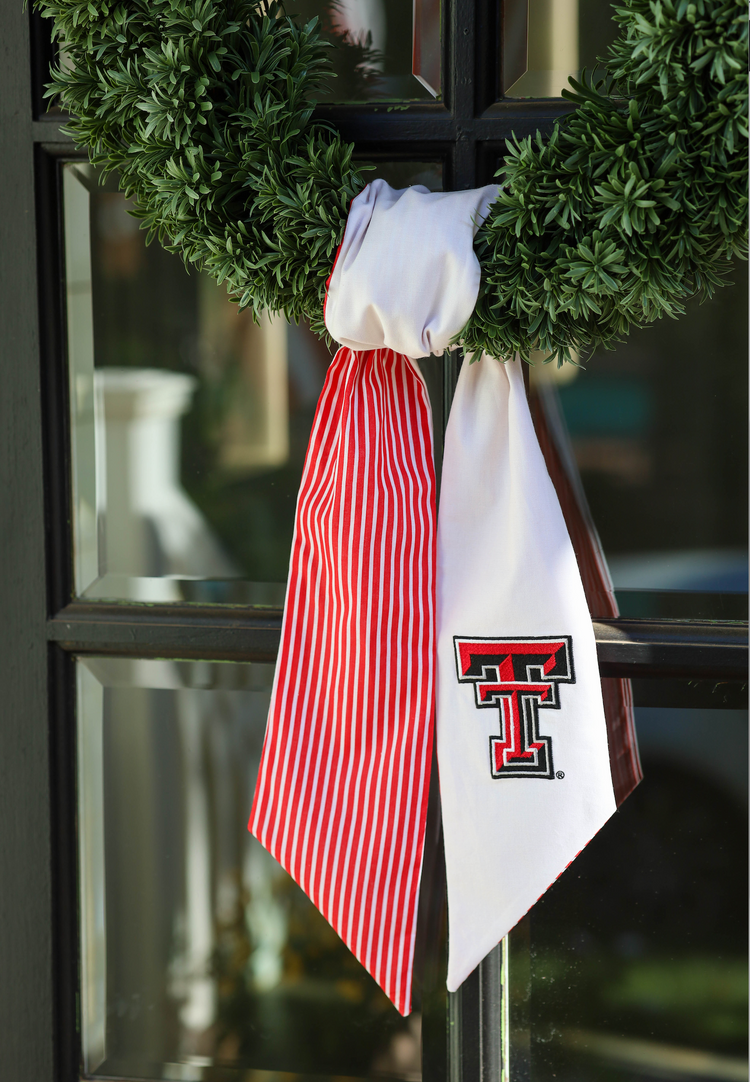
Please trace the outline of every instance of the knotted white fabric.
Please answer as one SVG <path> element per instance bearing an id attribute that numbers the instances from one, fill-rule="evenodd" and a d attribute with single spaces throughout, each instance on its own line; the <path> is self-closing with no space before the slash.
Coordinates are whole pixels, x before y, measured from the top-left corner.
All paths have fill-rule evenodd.
<path id="1" fill-rule="evenodd" d="M 442 353 L 460 333 L 476 303 L 481 274 L 472 241 L 498 189 L 494 186 L 463 193 L 431 193 L 420 187 L 397 191 L 376 180 L 354 200 L 329 287 L 325 312 L 326 328 L 342 345 L 328 373 L 314 422 L 297 507 L 281 647 L 250 828 L 304 889 L 401 1011 L 408 1014 L 431 755 L 436 663 L 438 749 L 449 898 L 449 989 L 455 989 L 583 847 L 615 809 L 593 631 L 570 540 L 531 423 L 519 362 L 482 361 L 463 365 L 446 435 L 436 558 L 434 480 L 429 401 L 415 358 Z"/>
<path id="2" fill-rule="evenodd" d="M 444 352 L 469 319 L 476 303 L 480 281 L 480 266 L 473 249 L 473 239 L 499 189 L 495 184 L 466 192 L 431 192 L 422 185 L 395 191 L 383 180 L 374 180 L 352 202 L 345 233 L 328 288 L 325 315 L 326 327 L 334 340 L 356 351 L 386 347 L 413 359 Z"/>

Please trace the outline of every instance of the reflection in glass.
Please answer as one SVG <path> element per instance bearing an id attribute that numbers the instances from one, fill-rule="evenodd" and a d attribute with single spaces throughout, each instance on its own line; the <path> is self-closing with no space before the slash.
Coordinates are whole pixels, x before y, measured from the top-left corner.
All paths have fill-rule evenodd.
<path id="1" fill-rule="evenodd" d="M 412 71 L 415 77 L 435 98 L 439 97 L 441 86 L 441 0 L 413 0 L 413 46 Z"/>
<path id="2" fill-rule="evenodd" d="M 615 591 L 621 617 L 638 617 L 732 621 L 748 621 L 748 592 L 719 593 L 690 590 L 620 588 Z"/>
<path id="3" fill-rule="evenodd" d="M 411 0 L 293 0 L 287 7 L 287 13 L 302 24 L 317 16 L 320 20 L 324 38 L 334 45 L 329 54 L 335 76 L 317 93 L 318 100 L 329 102 L 354 102 L 376 100 L 431 100 L 440 93 L 440 62 L 439 51 L 440 33 L 439 0 L 430 0 L 428 15 L 437 12 L 420 24 L 426 49 L 425 60 L 429 62 L 429 77 L 423 81 L 424 72 L 413 73 L 413 13 Z"/>
<path id="4" fill-rule="evenodd" d="M 612 18 L 612 6 L 609 0 L 501 0 L 510 8 L 520 7 L 527 2 L 528 36 L 526 72 L 506 90 L 505 95 L 512 98 L 538 98 L 559 97 L 562 89 L 567 88 L 569 75 L 578 78 L 584 67 L 591 74 L 617 34 L 617 27 Z M 506 56 L 505 63 L 515 71 L 523 70 L 522 59 Z M 516 33 L 515 50 L 523 50 L 522 35 Z M 515 25 L 506 12 L 504 23 L 509 26 Z"/>
<path id="5" fill-rule="evenodd" d="M 366 179 L 382 178 L 393 188 L 397 190 L 414 185 L 421 185 L 432 191 L 441 191 L 443 186 L 443 172 L 441 163 L 413 161 L 398 161 L 378 162 L 373 171 L 366 174 Z"/>
<path id="6" fill-rule="evenodd" d="M 746 349 L 747 303 L 746 265 L 738 261 L 732 268 L 733 286 L 718 290 L 712 301 L 688 303 L 687 315 L 634 331 L 613 351 L 598 350 L 579 367 L 534 366 L 531 381 L 552 397 L 563 418 L 623 611 L 631 615 L 746 619 L 746 597 L 709 603 L 708 595 L 747 595 L 747 382 Z M 649 591 L 662 595 L 649 603 Z"/>
<path id="7" fill-rule="evenodd" d="M 83 1046 L 87 1073 L 138 1078 L 248 1078 L 245 1069 L 268 1071 L 279 1079 L 303 1076 L 420 1078 L 420 1014 L 403 1019 L 296 885 L 246 830 L 264 732 L 273 672 L 272 665 L 192 663 L 92 658 L 78 662 L 79 826 L 81 901 Z"/>
<path id="8" fill-rule="evenodd" d="M 624 1082 L 633 1078 L 726 1080 L 747 1078 L 747 711 L 636 709 L 636 720 L 645 780 L 570 868 L 531 911 L 511 948 L 510 977 L 529 983 L 531 1080 L 555 1078 L 581 1082 Z"/>
<path id="9" fill-rule="evenodd" d="M 329 355 L 304 328 L 290 328 L 281 319 L 264 317 L 257 326 L 249 312 L 242 313 L 207 276 L 187 274 L 180 260 L 154 245 L 146 249 L 144 236 L 121 194 L 98 186 L 90 166 L 72 164 L 64 167 L 65 244 L 74 485 L 75 576 L 77 593 L 90 597 L 125 597 L 144 600 L 172 600 L 182 597 L 179 581 L 203 578 L 220 581 L 245 578 L 284 583 L 292 518 L 307 434 Z M 281 604 L 284 587 L 256 588 L 252 600 Z"/>
<path id="10" fill-rule="evenodd" d="M 66 280 L 74 506 L 75 589 L 78 596 L 153 601 L 189 600 L 283 605 L 296 499 L 310 428 L 331 353 L 307 328 L 264 316 L 257 325 L 207 275 L 187 272 L 181 260 L 155 243 L 146 248 L 145 236 L 113 182 L 102 187 L 90 166 L 74 162 L 63 167 Z M 379 170 L 398 186 L 416 183 L 441 188 L 441 167 L 432 162 L 382 163 Z"/>

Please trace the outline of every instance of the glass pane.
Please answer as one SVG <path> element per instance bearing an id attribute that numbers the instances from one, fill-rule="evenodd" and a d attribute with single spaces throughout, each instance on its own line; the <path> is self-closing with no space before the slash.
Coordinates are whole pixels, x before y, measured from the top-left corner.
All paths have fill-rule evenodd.
<path id="1" fill-rule="evenodd" d="M 317 16 L 320 20 L 324 36 L 334 47 L 329 53 L 335 75 L 318 94 L 318 100 L 329 102 L 355 102 L 377 100 L 433 100 L 433 93 L 413 73 L 413 5 L 411 0 L 293 0 L 287 7 L 288 14 L 302 24 Z M 438 36 L 439 32 L 439 4 L 431 5 L 438 13 Z M 439 92 L 439 82 L 435 88 L 433 75 L 432 88 Z"/>
<path id="2" fill-rule="evenodd" d="M 635 331 L 613 351 L 598 350 L 578 368 L 567 364 L 561 370 L 538 363 L 532 371 L 532 384 L 540 390 L 548 410 L 562 414 L 572 450 L 605 551 L 624 615 L 747 619 L 747 267 L 738 261 L 731 270 L 733 285 L 720 290 L 706 303 L 689 302 L 687 314 L 677 320 L 663 319 L 644 329 Z"/>
<path id="3" fill-rule="evenodd" d="M 181 259 L 146 240 L 114 182 L 101 186 L 90 166 L 72 162 L 63 168 L 64 215 L 74 503 L 75 590 L 78 596 L 153 601 L 190 600 L 276 605 L 283 603 L 297 492 L 314 412 L 330 358 L 329 350 L 304 326 L 289 326 L 283 319 L 264 317 L 258 326 L 206 275 L 187 271 Z M 374 171 L 400 186 L 418 182 L 440 189 L 443 169 L 432 162 L 383 163 Z"/>
<path id="4" fill-rule="evenodd" d="M 424 161 L 407 161 L 399 161 L 377 162 L 373 170 L 366 173 L 366 179 L 382 178 L 393 188 L 397 190 L 414 185 L 421 185 L 432 191 L 441 191 L 443 187 L 443 169 L 440 163 Z"/>
<path id="5" fill-rule="evenodd" d="M 212 1079 L 393 1078 L 421 1078 L 420 1012 L 403 1019 L 297 886 L 246 830 L 264 733 L 273 671 L 269 664 L 192 663 L 94 658 L 78 661 L 78 735 L 82 1030 L 87 1075 L 188 1080 Z"/>
<path id="6" fill-rule="evenodd" d="M 585 1082 L 628 1082 L 632 1079 L 723 1080 L 747 1078 L 747 711 L 732 710 L 640 709 L 635 710 L 645 780 L 569 869 L 532 910 L 527 921 L 525 967 L 523 929 L 510 968 L 531 985 L 525 1006 L 530 1018 L 531 1082 L 555 1078 Z"/>
<path id="7" fill-rule="evenodd" d="M 528 0 L 528 48 L 526 73 L 506 90 L 506 96 L 513 98 L 534 98 L 559 97 L 562 89 L 567 87 L 569 75 L 578 78 L 582 69 L 592 72 L 617 34 L 617 26 L 612 19 L 612 6 L 609 0 Z M 508 4 L 520 0 L 504 0 Z"/>

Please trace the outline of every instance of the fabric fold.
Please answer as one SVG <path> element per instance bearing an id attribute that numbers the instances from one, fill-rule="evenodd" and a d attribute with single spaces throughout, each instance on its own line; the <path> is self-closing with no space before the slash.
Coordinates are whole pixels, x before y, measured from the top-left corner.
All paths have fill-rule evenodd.
<path id="1" fill-rule="evenodd" d="M 614 588 L 600 539 L 587 502 L 558 400 L 552 387 L 542 382 L 528 399 L 535 430 L 548 472 L 553 483 L 575 554 L 589 611 L 592 617 L 617 618 L 619 614 Z M 602 695 L 607 728 L 611 771 L 616 802 L 619 807 L 643 778 L 634 719 L 631 680 L 608 677 L 602 679 Z"/>
<path id="2" fill-rule="evenodd" d="M 465 325 L 475 307 L 482 271 L 473 249 L 473 239 L 499 189 L 495 184 L 465 192 L 431 192 L 421 185 L 394 191 L 384 180 L 374 180 L 352 203 L 343 240 L 328 286 L 325 316 L 326 326 L 334 340 L 355 350 L 388 347 L 413 359 L 444 352 Z"/>

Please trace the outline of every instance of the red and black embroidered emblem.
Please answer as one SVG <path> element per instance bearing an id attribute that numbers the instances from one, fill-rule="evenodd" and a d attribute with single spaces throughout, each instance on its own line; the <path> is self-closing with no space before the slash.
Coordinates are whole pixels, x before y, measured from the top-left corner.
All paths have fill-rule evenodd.
<path id="1" fill-rule="evenodd" d="M 499 708 L 501 736 L 490 736 L 490 764 L 493 778 L 516 777 L 554 778 L 551 738 L 539 735 L 539 709 L 560 709 L 558 684 L 575 682 L 573 663 L 572 639 L 569 635 L 543 638 L 504 639 L 454 638 L 458 681 L 474 683 L 477 708 Z"/>

